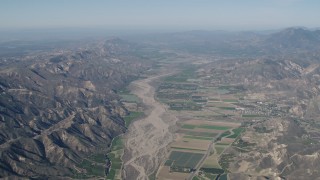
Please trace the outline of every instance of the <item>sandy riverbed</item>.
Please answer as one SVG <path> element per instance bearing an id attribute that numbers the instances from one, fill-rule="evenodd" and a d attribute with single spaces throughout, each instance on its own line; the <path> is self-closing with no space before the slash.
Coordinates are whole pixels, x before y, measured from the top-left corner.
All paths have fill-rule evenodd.
<path id="1" fill-rule="evenodd" d="M 155 76 L 145 79 L 134 81 L 130 86 L 131 92 L 141 98 L 146 108 L 146 116 L 143 118 L 132 123 L 129 128 L 126 134 L 125 151 L 123 158 L 124 164 L 124 171 L 123 173 L 124 179 L 147 179 L 152 173 L 156 171 L 159 165 L 164 159 L 167 152 L 167 145 L 173 141 L 173 135 L 168 128 L 176 123 L 176 118 L 167 112 L 167 107 L 155 100 L 155 88 L 151 84 L 158 79 L 169 74 L 163 74 L 161 75 Z"/>

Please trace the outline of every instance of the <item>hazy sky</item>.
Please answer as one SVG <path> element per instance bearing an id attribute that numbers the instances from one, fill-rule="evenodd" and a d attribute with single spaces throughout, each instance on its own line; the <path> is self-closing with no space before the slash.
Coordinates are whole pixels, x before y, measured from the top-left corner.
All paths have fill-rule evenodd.
<path id="1" fill-rule="evenodd" d="M 88 27 L 92 28 L 99 27 L 115 29 L 148 29 L 152 30 L 157 29 L 188 30 L 193 29 L 214 30 L 218 29 L 233 30 L 249 30 L 281 28 L 291 26 L 320 27 L 320 0 L 1 0 L 0 5 L 0 29 L 23 28 L 43 28 Z"/>

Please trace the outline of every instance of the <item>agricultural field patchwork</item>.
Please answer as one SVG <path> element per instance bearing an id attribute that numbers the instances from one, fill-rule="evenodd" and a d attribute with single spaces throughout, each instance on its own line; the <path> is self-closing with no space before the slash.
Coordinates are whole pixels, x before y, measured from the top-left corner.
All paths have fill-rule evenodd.
<path id="1" fill-rule="evenodd" d="M 247 148 L 246 143 L 241 141 L 241 136 L 246 130 L 244 121 L 259 121 L 266 117 L 269 110 L 261 103 L 256 99 L 248 99 L 245 93 L 245 89 L 240 85 L 218 84 L 210 87 L 202 81 L 207 81 L 208 77 L 203 79 L 194 72 L 183 72 L 183 73 L 166 78 L 164 82 L 159 86 L 157 96 L 163 103 L 167 104 L 170 110 L 185 119 L 190 119 L 179 122 L 178 127 L 176 132 L 177 136 L 175 140 L 170 147 L 172 152 L 160 170 L 160 177 L 174 177 L 174 175 L 181 176 L 183 172 L 188 172 L 187 169 L 179 169 L 176 171 L 172 170 L 172 163 L 178 159 L 178 154 L 189 153 L 199 153 L 205 155 L 205 159 L 200 164 L 197 168 L 199 172 L 193 176 L 193 179 L 227 179 L 227 175 L 229 164 L 234 158 L 226 151 L 230 148 L 241 149 L 241 147 Z M 192 177 L 186 174 L 185 178 Z M 182 160 L 178 160 L 180 166 Z"/>
<path id="2" fill-rule="evenodd" d="M 122 179 L 122 174 L 121 174 L 123 164 L 122 160 L 122 156 L 124 152 L 124 142 L 125 140 L 123 136 L 118 136 L 112 140 L 111 149 L 107 156 L 111 162 L 111 167 L 109 171 L 109 173 L 106 177 L 106 179 L 118 180 Z M 141 111 L 136 111 L 139 110 L 139 106 L 140 100 L 136 95 L 130 94 L 128 90 L 124 89 L 118 93 L 121 98 L 122 103 L 129 103 L 130 106 L 134 106 L 134 111 L 129 111 L 129 113 L 125 116 L 123 118 L 125 122 L 125 126 L 128 128 L 131 123 L 135 120 L 143 116 L 145 114 Z"/>
<path id="3" fill-rule="evenodd" d="M 189 169 L 189 170 L 195 167 L 202 158 L 203 158 L 204 154 L 197 153 L 183 152 L 176 151 L 172 151 L 168 159 L 165 163 L 166 166 L 170 166 L 172 171 L 179 171 L 179 169 Z"/>
<path id="4" fill-rule="evenodd" d="M 107 179 L 121 179 L 121 171 L 122 163 L 121 157 L 123 154 L 124 149 L 123 138 L 122 136 L 117 136 L 112 142 L 111 148 L 111 152 L 107 155 L 111 162 L 111 168 L 107 177 Z"/>

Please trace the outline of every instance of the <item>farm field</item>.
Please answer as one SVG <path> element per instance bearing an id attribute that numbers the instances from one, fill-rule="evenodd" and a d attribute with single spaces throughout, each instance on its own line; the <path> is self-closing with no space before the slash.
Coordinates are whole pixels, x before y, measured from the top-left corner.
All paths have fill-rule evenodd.
<path id="1" fill-rule="evenodd" d="M 122 136 L 117 136 L 113 141 L 111 147 L 111 151 L 112 152 L 108 153 L 108 157 L 112 163 L 111 168 L 107 177 L 107 179 L 121 179 L 121 172 L 122 162 L 121 157 L 123 154 L 124 149 L 123 145 L 123 140 Z"/>
<path id="2" fill-rule="evenodd" d="M 205 152 L 199 153 L 198 151 L 197 153 L 193 152 L 186 152 L 178 150 L 174 149 L 176 150 L 171 151 L 171 152 L 168 158 L 164 164 L 160 169 L 158 175 L 159 179 L 184 179 L 188 177 L 191 170 L 196 167 L 196 166 L 200 161 L 203 157 Z"/>
<path id="3" fill-rule="evenodd" d="M 102 154 L 102 157 L 101 154 L 95 154 L 91 156 L 90 156 L 87 158 L 82 160 L 82 162 L 77 166 L 78 168 L 85 169 L 85 173 L 80 173 L 76 172 L 74 176 L 74 178 L 78 179 L 87 178 L 92 178 L 103 177 L 104 175 L 104 170 L 105 158 Z"/>
<path id="4" fill-rule="evenodd" d="M 216 153 L 212 154 L 206 158 L 202 167 L 207 168 L 220 168 L 220 166 L 218 162 L 219 154 L 220 153 Z"/>
<path id="5" fill-rule="evenodd" d="M 171 180 L 180 179 L 184 179 L 188 178 L 189 174 L 189 173 L 176 172 L 172 172 L 170 171 L 170 167 L 168 166 L 161 166 L 158 175 L 158 179 L 162 180 L 173 179 Z"/>
<path id="6" fill-rule="evenodd" d="M 170 167 L 173 169 L 185 169 L 183 168 L 189 169 L 194 168 L 202 158 L 204 155 L 205 154 L 186 152 L 172 151 L 168 159 L 165 163 L 165 165 Z"/>
<path id="7" fill-rule="evenodd" d="M 192 179 L 214 179 L 218 176 L 226 178 L 225 173 L 227 166 L 219 161 L 226 151 L 238 138 L 245 130 L 241 123 L 241 119 L 260 118 L 261 115 L 249 114 L 247 115 L 244 113 L 255 113 L 254 106 L 245 105 L 256 102 L 252 101 L 243 103 L 244 94 L 241 86 L 235 85 L 218 85 L 211 87 L 207 87 L 202 83 L 202 79 L 196 78 L 196 73 L 189 72 L 185 72 L 167 78 L 163 84 L 159 86 L 158 93 L 158 98 L 169 106 L 169 110 L 174 113 L 184 121 L 178 122 L 178 126 L 175 132 L 176 137 L 170 146 L 171 153 L 163 164 L 158 172 L 158 179 L 174 179 L 175 175 L 179 179 L 194 177 Z M 182 161 L 177 159 L 188 153 L 197 153 L 207 155 L 197 168 L 202 174 L 191 175 L 186 172 L 184 177 L 182 171 L 190 172 L 188 169 L 181 169 L 177 168 L 179 172 L 172 171 L 173 162 L 177 161 L 179 165 L 185 163 L 188 159 Z M 248 107 L 250 111 L 245 111 Z M 194 80 L 188 82 L 188 79 Z"/>
<path id="8" fill-rule="evenodd" d="M 178 148 L 191 149 L 195 149 L 204 151 L 208 151 L 207 150 L 209 146 L 212 141 L 210 140 L 202 140 L 194 139 L 184 138 L 180 138 L 174 142 L 171 146 L 172 147 Z"/>
<path id="9" fill-rule="evenodd" d="M 217 154 L 219 155 L 225 150 L 227 146 L 225 145 L 215 145 L 215 149 Z"/>
<path id="10" fill-rule="evenodd" d="M 169 156 L 165 162 L 160 170 L 158 175 L 160 179 L 165 178 L 174 177 L 175 175 L 180 176 L 183 172 L 190 172 L 190 169 L 194 167 L 206 153 L 210 152 L 209 148 L 211 144 L 213 144 L 213 150 L 207 158 L 203 161 L 202 168 L 207 168 L 203 175 L 208 178 L 213 178 L 218 174 L 213 174 L 214 168 L 221 171 L 218 172 L 224 173 L 219 164 L 219 158 L 221 154 L 235 139 L 233 138 L 227 138 L 227 136 L 238 136 L 242 131 L 242 129 L 239 129 L 240 123 L 218 121 L 204 120 L 193 119 L 182 122 L 178 131 L 177 129 L 176 136 L 177 136 L 175 140 L 171 145 L 171 152 Z M 189 164 L 191 160 L 195 162 Z M 217 141 L 216 144 L 212 142 Z M 220 140 L 217 140 L 220 136 Z M 165 174 L 165 169 L 167 171 Z M 188 173 L 185 175 L 189 175 Z"/>
<path id="11" fill-rule="evenodd" d="M 237 138 L 244 130 L 244 128 L 237 128 L 232 130 L 234 134 L 226 137 L 229 138 Z"/>
<path id="12" fill-rule="evenodd" d="M 107 176 L 106 179 L 118 180 L 122 179 L 122 169 L 123 163 L 122 158 L 124 151 L 124 137 L 120 135 L 113 139 L 111 146 L 111 149 L 107 156 L 111 162 L 111 167 Z M 122 99 L 121 100 L 125 103 L 129 103 L 131 107 L 132 106 L 136 106 L 135 110 L 138 110 L 138 104 L 140 100 L 136 95 L 132 94 L 130 94 L 128 90 L 124 90 L 119 92 L 119 96 L 120 95 Z M 129 111 L 128 115 L 124 116 L 123 118 L 125 122 L 125 126 L 128 128 L 131 123 L 138 118 L 143 116 L 144 113 L 140 111 Z"/>
<path id="13" fill-rule="evenodd" d="M 124 118 L 126 127 L 128 127 L 131 123 L 134 119 L 135 120 L 140 117 L 145 113 L 141 112 L 138 112 L 132 111 L 134 112 L 129 112 L 129 115 L 125 116 Z"/>

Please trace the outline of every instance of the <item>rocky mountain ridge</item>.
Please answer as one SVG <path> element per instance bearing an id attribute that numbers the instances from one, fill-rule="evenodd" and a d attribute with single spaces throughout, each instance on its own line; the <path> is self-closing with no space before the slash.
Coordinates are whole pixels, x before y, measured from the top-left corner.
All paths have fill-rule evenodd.
<path id="1" fill-rule="evenodd" d="M 32 54 L 16 60 L 16 62 L 1 66 L 0 75 L 0 153 L 0 178 L 20 178 L 27 177 L 31 178 L 70 177 L 76 173 L 84 170 L 78 166 L 84 157 L 93 152 L 102 152 L 108 149 L 112 138 L 125 131 L 125 125 L 122 118 L 127 112 L 114 91 L 121 88 L 126 84 L 139 76 L 140 72 L 148 68 L 148 63 L 143 63 L 129 52 L 135 48 L 117 39 L 113 39 L 74 51 L 66 51 Z"/>

